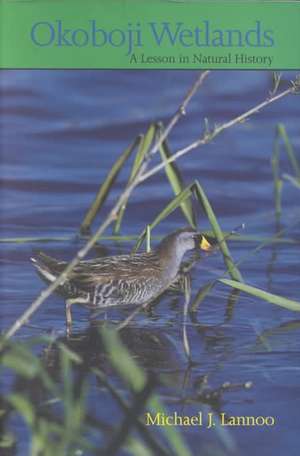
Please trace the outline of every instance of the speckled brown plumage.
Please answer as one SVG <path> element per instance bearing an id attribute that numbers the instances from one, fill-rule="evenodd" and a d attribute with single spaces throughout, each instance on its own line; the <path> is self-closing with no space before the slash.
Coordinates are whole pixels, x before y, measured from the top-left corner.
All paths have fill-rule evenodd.
<path id="1" fill-rule="evenodd" d="M 183 256 L 189 250 L 193 249 L 203 238 L 201 234 L 189 228 L 185 228 L 177 231 L 164 238 L 154 250 L 148 253 L 142 253 L 104 257 L 80 262 L 69 275 L 68 279 L 60 286 L 59 290 L 66 299 L 67 307 L 74 303 L 80 303 L 85 305 L 99 308 L 118 305 L 139 304 L 144 304 L 155 299 L 169 287 L 175 279 L 178 273 Z M 44 280 L 52 283 L 68 264 L 63 261 L 59 261 L 40 252 L 31 260 Z"/>

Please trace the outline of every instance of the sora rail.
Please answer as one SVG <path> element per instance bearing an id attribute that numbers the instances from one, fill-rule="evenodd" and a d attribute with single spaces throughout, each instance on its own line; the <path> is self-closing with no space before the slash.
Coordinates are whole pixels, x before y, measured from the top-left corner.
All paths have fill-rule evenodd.
<path id="1" fill-rule="evenodd" d="M 190 228 L 184 228 L 172 233 L 164 238 L 155 249 L 150 252 L 103 257 L 80 262 L 71 272 L 66 280 L 59 286 L 58 290 L 64 297 L 66 301 L 66 318 L 67 328 L 71 328 L 72 324 L 71 306 L 75 303 L 95 308 L 104 308 L 119 305 L 146 305 L 163 293 L 176 279 L 183 258 L 186 252 L 198 247 L 204 250 L 211 250 L 212 246 L 203 235 Z M 31 259 L 42 278 L 49 283 L 53 282 L 61 272 L 66 268 L 67 262 L 54 259 L 41 252 Z"/>

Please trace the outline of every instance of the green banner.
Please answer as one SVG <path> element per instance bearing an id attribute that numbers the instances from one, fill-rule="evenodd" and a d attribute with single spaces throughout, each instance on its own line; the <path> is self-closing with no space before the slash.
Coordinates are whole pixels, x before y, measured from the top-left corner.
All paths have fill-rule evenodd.
<path id="1" fill-rule="evenodd" d="M 22 1 L 3 0 L 0 2 L 1 38 L 0 68 L 93 68 L 164 69 L 300 69 L 300 2 L 296 1 L 257 2 L 241 1 L 192 1 L 90 0 L 66 0 L 56 1 L 52 0 Z"/>

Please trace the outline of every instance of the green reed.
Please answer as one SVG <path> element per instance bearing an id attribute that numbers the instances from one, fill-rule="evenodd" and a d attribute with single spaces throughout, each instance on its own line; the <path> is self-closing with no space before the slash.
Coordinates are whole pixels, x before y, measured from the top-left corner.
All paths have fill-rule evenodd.
<path id="1" fill-rule="evenodd" d="M 289 137 L 285 126 L 281 123 L 279 123 L 276 128 L 273 148 L 271 161 L 273 177 L 274 187 L 275 214 L 280 215 L 282 211 L 282 190 L 283 184 L 282 177 L 292 183 L 296 188 L 300 188 L 300 165 L 298 160 L 293 146 Z M 281 150 L 286 154 L 294 175 L 286 174 L 286 173 L 281 176 L 280 167 L 280 156 Z"/>

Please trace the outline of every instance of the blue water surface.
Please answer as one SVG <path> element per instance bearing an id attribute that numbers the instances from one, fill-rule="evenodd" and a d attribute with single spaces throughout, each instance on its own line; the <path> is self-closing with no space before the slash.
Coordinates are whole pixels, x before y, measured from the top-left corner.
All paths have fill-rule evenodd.
<path id="1" fill-rule="evenodd" d="M 83 242 L 76 236 L 86 211 L 114 161 L 138 134 L 145 132 L 151 122 L 162 121 L 166 123 L 176 111 L 186 92 L 198 75 L 193 71 L 74 71 L 13 70 L 1 72 L 1 127 L 0 142 L 1 164 L 1 240 L 34 238 L 35 242 L 1 242 L 0 294 L 1 298 L 1 330 L 7 329 L 30 304 L 44 286 L 28 261 L 34 250 L 42 250 L 56 258 L 71 259 Z M 181 430 L 194 454 L 207 454 L 212 445 L 220 447 L 224 454 L 278 456 L 299 454 L 300 318 L 298 314 L 242 293 L 233 302 L 230 288 L 218 283 L 202 303 L 187 327 L 194 365 L 186 376 L 187 365 L 182 346 L 183 295 L 164 296 L 151 315 L 141 315 L 133 322 L 127 335 L 127 343 L 143 366 L 169 378 L 169 388 L 161 387 L 160 393 L 170 412 L 176 410 L 190 416 L 206 409 L 200 401 L 178 407 L 173 398 L 189 393 L 201 376 L 208 375 L 210 385 L 216 389 L 225 382 L 240 384 L 252 382 L 252 389 L 232 391 L 225 395 L 221 410 L 231 415 L 274 416 L 274 427 L 239 427 L 210 429 L 191 427 Z M 241 234 L 266 239 L 282 229 L 282 238 L 296 241 L 268 244 L 253 254 L 259 242 L 228 242 L 235 261 L 241 261 L 241 272 L 246 282 L 267 291 L 300 301 L 300 225 L 299 191 L 285 181 L 283 189 L 283 212 L 279 221 L 275 218 L 271 161 L 276 124 L 283 123 L 299 157 L 300 135 L 299 127 L 300 105 L 298 96 L 290 95 L 266 107 L 246 121 L 227 130 L 207 145 L 197 149 L 178 161 L 185 183 L 189 184 L 197 179 L 203 187 L 224 230 L 229 231 L 243 223 L 246 227 Z M 261 71 L 217 71 L 211 73 L 188 107 L 187 114 L 174 129 L 169 139 L 171 149 L 175 151 L 193 142 L 203 134 L 206 117 L 211 126 L 229 121 L 267 98 L 272 85 L 272 73 Z M 174 196 L 163 171 L 142 184 L 132 195 L 123 221 L 122 234 L 137 235 Z M 65 330 L 64 304 L 61 297 L 53 294 L 16 336 L 23 339 L 53 330 L 63 337 Z M 192 272 L 192 299 L 203 284 L 224 274 L 225 268 L 219 252 L 198 261 Z M 99 416 L 115 424 L 119 420 L 115 405 L 106 393 L 95 386 L 90 390 L 89 405 Z M 125 166 L 94 225 L 98 227 L 127 181 L 132 162 Z M 178 209 L 152 233 L 162 236 L 187 224 L 183 215 Z M 17 419 L 13 427 L 18 439 L 18 454 L 23 456 L 28 450 L 27 428 Z M 103 241 L 101 254 L 129 252 L 133 243 Z M 75 331 L 84 333 L 90 325 L 86 309 L 75 308 Z M 197 208 L 199 228 L 209 229 L 209 224 L 202 211 Z M 284 151 L 281 156 L 281 172 L 292 172 Z M 284 73 L 283 87 L 294 77 L 294 73 Z M 115 312 L 105 318 L 119 320 L 125 315 Z M 160 347 L 149 342 L 154 334 Z M 93 250 L 89 256 L 98 256 L 99 250 Z M 106 406 L 97 409 L 95 400 Z M 4 387 L 10 382 L 3 378 Z"/>

